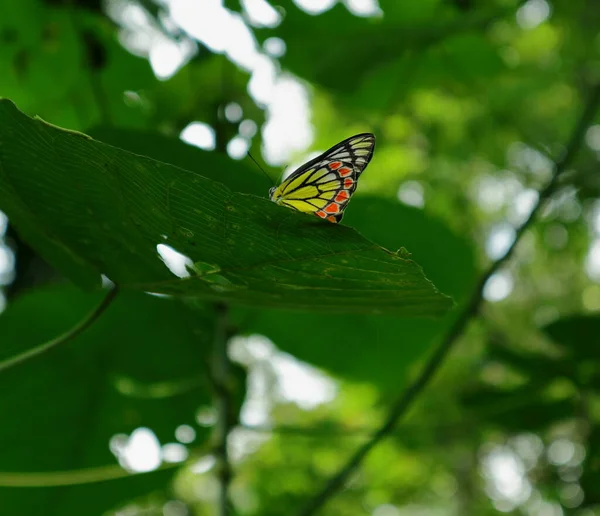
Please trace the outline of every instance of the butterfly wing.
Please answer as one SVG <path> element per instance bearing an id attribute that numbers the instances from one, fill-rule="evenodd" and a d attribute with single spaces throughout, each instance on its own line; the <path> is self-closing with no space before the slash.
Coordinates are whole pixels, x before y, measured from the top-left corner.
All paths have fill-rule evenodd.
<path id="1" fill-rule="evenodd" d="M 375 136 L 370 133 L 363 133 L 351 137 L 339 143 L 324 153 L 305 164 L 295 171 L 280 185 L 271 192 L 270 197 L 272 201 L 290 208 L 307 213 L 312 213 L 331 222 L 340 222 L 344 211 L 350 199 L 356 188 L 358 179 L 372 157 L 375 145 Z"/>

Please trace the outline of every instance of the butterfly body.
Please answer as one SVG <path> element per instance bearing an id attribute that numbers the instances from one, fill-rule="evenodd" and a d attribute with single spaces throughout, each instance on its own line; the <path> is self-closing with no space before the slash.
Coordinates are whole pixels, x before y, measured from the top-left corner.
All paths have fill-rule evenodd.
<path id="1" fill-rule="evenodd" d="M 358 178 L 372 158 L 375 144 L 375 136 L 370 133 L 363 133 L 351 137 L 339 143 L 324 153 L 298 168 L 284 181 L 278 187 L 274 187 L 269 191 L 270 199 L 280 205 L 306 213 L 310 213 L 334 223 L 340 222 L 343 216 L 344 211 L 357 185 Z"/>

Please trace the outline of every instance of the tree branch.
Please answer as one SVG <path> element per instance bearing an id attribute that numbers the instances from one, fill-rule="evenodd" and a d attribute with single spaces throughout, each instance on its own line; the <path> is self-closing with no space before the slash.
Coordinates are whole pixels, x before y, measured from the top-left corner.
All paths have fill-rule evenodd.
<path id="1" fill-rule="evenodd" d="M 98 319 L 110 305 L 118 294 L 118 287 L 114 286 L 106 295 L 99 305 L 74 327 L 68 331 L 61 335 L 44 343 L 3 361 L 0 361 L 0 373 L 14 366 L 51 350 L 73 339 L 82 333 Z"/>
<path id="2" fill-rule="evenodd" d="M 214 452 L 217 463 L 217 474 L 219 482 L 218 511 L 218 516 L 227 516 L 229 512 L 229 490 L 232 474 L 227 445 L 228 437 L 233 425 L 231 415 L 233 411 L 230 386 L 231 382 L 231 364 L 227 352 L 227 346 L 229 334 L 228 329 L 228 310 L 226 305 L 216 304 L 217 319 L 215 331 L 212 361 L 210 374 L 215 390 L 215 399 L 217 410 L 217 421 L 214 436 L 215 441 Z"/>
<path id="3" fill-rule="evenodd" d="M 490 265 L 481 277 L 468 301 L 440 345 L 426 364 L 420 375 L 400 396 L 392 407 L 386 420 L 367 442 L 361 446 L 347 462 L 327 483 L 324 488 L 311 499 L 298 514 L 298 516 L 310 516 L 316 513 L 344 484 L 352 472 L 357 468 L 372 449 L 393 431 L 396 425 L 418 396 L 430 382 L 457 340 L 462 335 L 470 320 L 478 315 L 483 299 L 483 290 L 487 282 L 513 254 L 521 238 L 534 222 L 541 208 L 556 189 L 560 176 L 571 163 L 579 150 L 586 131 L 592 121 L 600 103 L 600 85 L 595 85 L 589 100 L 575 127 L 562 157 L 555 161 L 552 177 L 546 186 L 540 191 L 538 200 L 527 219 L 517 230 L 515 239 L 505 254 Z"/>

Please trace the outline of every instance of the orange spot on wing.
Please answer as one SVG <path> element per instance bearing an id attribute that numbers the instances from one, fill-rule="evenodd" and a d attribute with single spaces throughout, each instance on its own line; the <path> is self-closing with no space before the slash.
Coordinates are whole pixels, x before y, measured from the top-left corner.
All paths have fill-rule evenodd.
<path id="1" fill-rule="evenodd" d="M 343 177 L 351 174 L 352 170 L 350 168 L 344 167 L 339 169 L 339 175 Z"/>
<path id="2" fill-rule="evenodd" d="M 346 188 L 350 188 L 354 183 L 353 179 L 351 178 L 346 178 L 344 181 L 344 187 Z"/>
<path id="3" fill-rule="evenodd" d="M 342 162 L 336 161 L 338 162 L 333 162 L 329 165 L 331 169 L 336 170 L 340 167 L 342 166 Z"/>
<path id="4" fill-rule="evenodd" d="M 340 191 L 335 198 L 335 201 L 339 203 L 346 201 L 349 197 L 349 196 L 348 192 L 344 191 Z"/>
<path id="5" fill-rule="evenodd" d="M 335 217 L 335 216 L 332 215 L 327 217 L 327 220 L 334 223 L 337 223 L 337 221 Z"/>
<path id="6" fill-rule="evenodd" d="M 339 207 L 337 204 L 333 203 L 332 203 L 325 207 L 324 211 L 327 213 L 338 213 L 339 211 Z"/>
<path id="7" fill-rule="evenodd" d="M 327 216 L 327 215 L 324 211 L 318 210 L 320 211 L 316 211 L 315 214 L 316 215 L 322 218 L 326 218 Z"/>

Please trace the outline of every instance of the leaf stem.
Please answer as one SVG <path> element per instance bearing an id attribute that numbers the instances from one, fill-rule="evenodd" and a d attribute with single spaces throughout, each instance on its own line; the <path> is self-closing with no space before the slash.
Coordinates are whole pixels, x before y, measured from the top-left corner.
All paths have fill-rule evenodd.
<path id="1" fill-rule="evenodd" d="M 470 320 L 478 315 L 483 299 L 483 290 L 487 282 L 513 254 L 521 238 L 534 222 L 541 208 L 557 188 L 559 177 L 572 162 L 580 148 L 586 131 L 597 111 L 600 103 L 600 85 L 594 85 L 588 101 L 573 131 L 570 139 L 562 156 L 554 162 L 553 173 L 549 182 L 539 193 L 538 201 L 533 207 L 527 220 L 518 228 L 514 241 L 505 254 L 489 266 L 478 282 L 468 301 L 441 343 L 429 360 L 421 373 L 411 385 L 403 392 L 392 406 L 385 421 L 375 432 L 350 458 L 346 463 L 300 511 L 297 516 L 311 516 L 324 506 L 328 500 L 340 490 L 348 478 L 377 444 L 390 434 L 418 396 L 425 388 L 438 370 L 458 339 L 462 335 Z"/>
<path id="2" fill-rule="evenodd" d="M 90 327 L 104 312 L 110 305 L 118 294 L 119 288 L 116 286 L 110 290 L 99 304 L 82 320 L 75 326 L 61 335 L 33 348 L 0 362 L 0 373 L 10 368 L 53 349 L 73 339 Z"/>
<path id="3" fill-rule="evenodd" d="M 218 507 L 217 511 L 218 516 L 229 516 L 229 487 L 231 482 L 232 474 L 227 445 L 228 437 L 232 427 L 231 415 L 233 410 L 230 391 L 231 365 L 227 352 L 227 347 L 229 334 L 228 329 L 228 307 L 223 304 L 216 304 L 217 315 L 211 369 L 211 377 L 215 391 L 215 401 L 217 409 L 217 419 L 214 436 L 215 441 L 214 452 L 217 464 L 216 468 L 219 484 Z"/>

